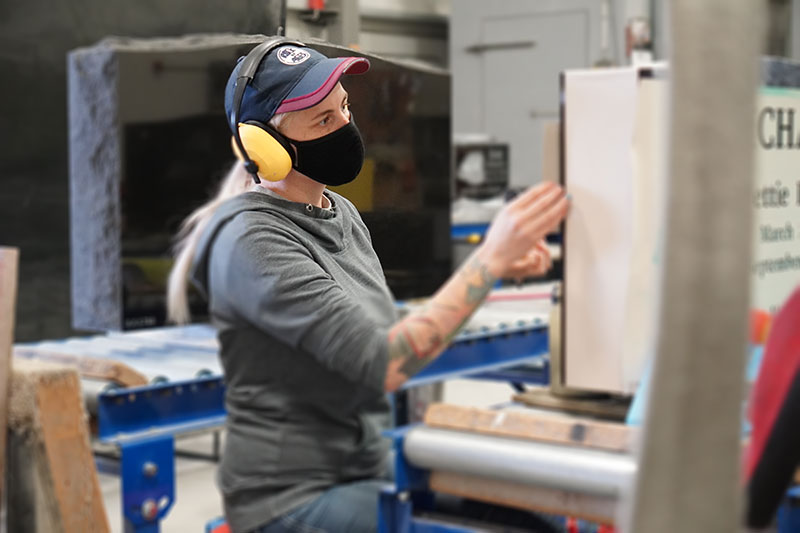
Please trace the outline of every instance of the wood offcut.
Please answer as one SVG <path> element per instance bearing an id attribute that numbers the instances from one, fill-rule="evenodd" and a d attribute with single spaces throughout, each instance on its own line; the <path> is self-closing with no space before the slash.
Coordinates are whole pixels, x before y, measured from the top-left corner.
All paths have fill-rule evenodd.
<path id="1" fill-rule="evenodd" d="M 538 412 L 531 410 L 512 408 L 492 410 L 445 404 L 433 404 L 427 410 L 424 421 L 427 426 L 446 429 L 472 432 L 496 436 L 517 438 L 619 452 L 631 452 L 635 429 L 627 425 L 582 418 Z"/>
<path id="2" fill-rule="evenodd" d="M 18 271 L 18 260 L 19 254 L 17 249 L 0 247 L 0 507 L 2 506 L 5 483 L 6 432 L 9 391 L 9 379 L 11 367 L 11 353 L 14 329 Z"/>
<path id="3" fill-rule="evenodd" d="M 80 387 L 80 380 L 75 370 L 49 363 L 14 358 L 11 377 L 8 425 L 10 439 L 9 450 L 8 481 L 16 490 L 8 492 L 8 531 L 24 531 L 32 533 L 80 533 L 89 532 L 106 533 L 109 529 L 92 453 Z"/>
<path id="4" fill-rule="evenodd" d="M 13 351 L 14 357 L 50 362 L 73 368 L 83 377 L 110 381 L 122 387 L 132 387 L 148 385 L 147 377 L 122 362 L 106 359 L 101 359 L 58 352 L 50 350 L 43 350 L 33 346 L 16 346 Z"/>

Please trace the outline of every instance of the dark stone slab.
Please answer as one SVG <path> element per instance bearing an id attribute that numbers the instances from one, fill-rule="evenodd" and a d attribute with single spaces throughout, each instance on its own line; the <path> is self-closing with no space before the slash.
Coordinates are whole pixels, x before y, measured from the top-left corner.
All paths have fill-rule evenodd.
<path id="1" fill-rule="evenodd" d="M 20 247 L 20 272 L 15 340 L 21 342 L 81 334 L 72 327 L 70 313 L 70 258 L 67 98 L 67 54 L 69 50 L 95 43 L 109 35 L 145 37 L 172 36 L 203 32 L 272 32 L 279 24 L 281 0 L 229 0 L 198 3 L 192 0 L 172 0 L 165 2 L 122 2 L 114 0 L 75 0 L 56 4 L 47 0 L 27 0 L 23 2 L 0 2 L 0 33 L 2 40 L 0 98 L 0 174 L 3 184 L 0 194 L 0 244 Z"/>

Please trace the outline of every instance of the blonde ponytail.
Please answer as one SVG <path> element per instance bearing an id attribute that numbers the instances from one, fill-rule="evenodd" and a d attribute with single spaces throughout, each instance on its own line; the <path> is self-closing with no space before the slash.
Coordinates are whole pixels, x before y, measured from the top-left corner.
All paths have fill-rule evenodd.
<path id="1" fill-rule="evenodd" d="M 178 240 L 175 249 L 175 260 L 168 279 L 167 298 L 167 311 L 169 320 L 178 324 L 188 323 L 190 319 L 190 312 L 188 302 L 188 279 L 194 256 L 201 236 L 211 218 L 216 210 L 223 202 L 232 197 L 247 191 L 253 180 L 246 171 L 241 161 L 237 160 L 227 174 L 214 198 L 194 211 L 185 219 L 177 236 Z"/>
<path id="2" fill-rule="evenodd" d="M 216 210 L 223 202 L 232 197 L 244 193 L 251 187 L 252 177 L 246 171 L 241 161 L 237 160 L 227 174 L 214 198 L 194 211 L 185 219 L 177 236 L 177 243 L 174 248 L 175 258 L 168 280 L 167 295 L 167 319 L 178 324 L 185 324 L 189 322 L 191 317 L 188 302 L 188 281 L 189 273 L 199 240 L 207 225 Z M 279 131 L 286 127 L 293 112 L 289 112 L 274 115 L 268 124 Z"/>

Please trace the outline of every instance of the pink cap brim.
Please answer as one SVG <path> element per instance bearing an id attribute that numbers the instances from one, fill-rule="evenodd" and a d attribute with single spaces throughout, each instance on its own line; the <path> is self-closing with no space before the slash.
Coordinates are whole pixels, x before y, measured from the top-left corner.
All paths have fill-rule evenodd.
<path id="1" fill-rule="evenodd" d="M 276 114 L 301 110 L 314 106 L 323 100 L 335 86 L 343 74 L 361 74 L 369 70 L 370 65 L 367 59 L 359 57 L 342 58 L 339 63 L 316 89 L 306 94 L 285 99 L 275 112 Z"/>

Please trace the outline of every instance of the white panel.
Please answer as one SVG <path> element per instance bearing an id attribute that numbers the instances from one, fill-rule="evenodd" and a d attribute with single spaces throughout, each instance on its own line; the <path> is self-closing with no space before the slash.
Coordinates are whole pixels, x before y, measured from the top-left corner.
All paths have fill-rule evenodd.
<path id="1" fill-rule="evenodd" d="M 620 392 L 624 390 L 622 366 L 626 306 L 632 253 L 634 220 L 632 151 L 637 81 L 637 73 L 632 67 L 623 69 L 567 72 L 565 84 L 565 167 L 567 188 L 572 197 L 572 206 L 566 222 L 564 239 L 566 258 L 564 277 L 565 324 L 564 329 L 565 383 L 566 387 Z"/>
<path id="2" fill-rule="evenodd" d="M 635 392 L 642 374 L 645 362 L 652 359 L 656 348 L 658 314 L 661 300 L 660 289 L 662 267 L 665 223 L 667 106 L 668 88 L 666 79 L 644 79 L 639 82 L 636 102 L 633 147 L 633 239 L 623 352 L 623 391 L 629 393 Z"/>

